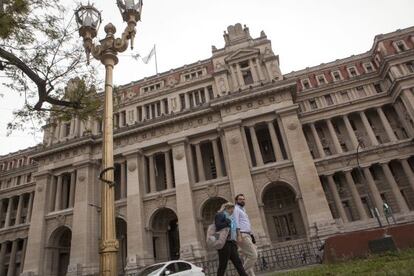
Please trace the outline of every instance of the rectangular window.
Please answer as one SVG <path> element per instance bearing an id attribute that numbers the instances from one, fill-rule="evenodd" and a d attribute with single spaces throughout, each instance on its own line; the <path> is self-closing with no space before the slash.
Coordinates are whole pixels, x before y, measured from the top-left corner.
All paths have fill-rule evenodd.
<path id="1" fill-rule="evenodd" d="M 399 52 L 406 51 L 407 49 L 404 42 L 401 40 L 396 42 L 395 41 L 396 48 L 397 46 L 397 51 Z"/>
<path id="2" fill-rule="evenodd" d="M 156 105 L 156 111 L 157 117 L 161 116 L 161 102 L 157 102 Z"/>
<path id="3" fill-rule="evenodd" d="M 185 96 L 184 94 L 180 94 L 180 100 L 181 110 L 184 110 L 186 108 L 185 101 Z"/>
<path id="4" fill-rule="evenodd" d="M 348 71 L 351 77 L 356 77 L 358 75 L 355 67 L 350 67 L 349 66 Z"/>
<path id="5" fill-rule="evenodd" d="M 369 73 L 374 71 L 373 67 L 371 63 L 366 63 L 364 64 L 365 70 L 368 74 Z"/>
<path id="6" fill-rule="evenodd" d="M 323 75 L 320 75 L 316 78 L 318 79 L 318 83 L 321 85 L 326 83 L 325 78 Z"/>
<path id="7" fill-rule="evenodd" d="M 411 62 L 408 62 L 405 64 L 407 68 L 410 73 L 414 73 L 414 61 L 409 61 Z"/>
<path id="8" fill-rule="evenodd" d="M 208 89 L 207 87 L 209 96 L 210 99 L 214 99 L 214 95 L 213 91 L 212 86 L 208 86 Z"/>
<path id="9" fill-rule="evenodd" d="M 64 136 L 66 137 L 70 135 L 70 123 L 65 123 L 64 126 Z"/>
<path id="10" fill-rule="evenodd" d="M 242 74 L 245 85 L 248 85 L 253 84 L 253 78 L 250 70 L 248 69 L 246 70 L 242 70 Z"/>
<path id="11" fill-rule="evenodd" d="M 306 80 L 302 80 L 302 84 L 304 88 L 304 89 L 308 89 L 311 88 L 309 80 L 305 79 Z"/>
<path id="12" fill-rule="evenodd" d="M 165 114 L 169 114 L 169 112 L 168 99 L 164 99 L 163 102 L 164 100 L 164 104 Z"/>
<path id="13" fill-rule="evenodd" d="M 379 84 L 374 84 L 374 86 L 376 93 L 381 93 L 382 92 L 381 85 Z"/>
<path id="14" fill-rule="evenodd" d="M 309 100 L 310 105 L 313 110 L 318 108 L 317 104 L 315 99 L 311 99 L 313 100 Z"/>
<path id="15" fill-rule="evenodd" d="M 341 80 L 341 76 L 339 71 L 336 71 L 332 72 L 332 74 L 334 81 L 338 81 Z"/>
<path id="16" fill-rule="evenodd" d="M 98 133 L 102 133 L 103 129 L 103 124 L 102 120 L 98 120 L 97 125 L 97 131 Z"/>
<path id="17" fill-rule="evenodd" d="M 332 96 L 330 94 L 328 95 L 323 96 L 325 97 L 325 100 L 328 106 L 335 104 L 333 102 Z"/>

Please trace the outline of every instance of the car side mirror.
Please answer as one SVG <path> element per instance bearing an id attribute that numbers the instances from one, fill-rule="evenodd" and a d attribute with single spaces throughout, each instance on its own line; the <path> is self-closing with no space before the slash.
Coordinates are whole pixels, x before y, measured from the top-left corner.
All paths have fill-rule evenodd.
<path id="1" fill-rule="evenodd" d="M 164 273 L 164 275 L 170 275 L 172 273 L 168 270 L 167 269 Z"/>

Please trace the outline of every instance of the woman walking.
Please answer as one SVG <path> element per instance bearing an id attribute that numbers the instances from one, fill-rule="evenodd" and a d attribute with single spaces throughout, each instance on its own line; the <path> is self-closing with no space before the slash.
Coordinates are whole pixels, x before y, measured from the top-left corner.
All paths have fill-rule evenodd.
<path id="1" fill-rule="evenodd" d="M 230 230 L 223 248 L 218 250 L 219 260 L 219 265 L 217 273 L 217 276 L 224 276 L 227 266 L 229 260 L 232 262 L 237 271 L 240 276 L 247 276 L 247 275 L 243 267 L 242 262 L 238 254 L 238 250 L 236 240 L 237 238 L 236 225 L 232 217 L 233 212 L 235 207 L 233 203 L 228 202 L 223 204 L 221 208 L 215 217 L 215 221 L 216 231 L 220 231 L 228 226 Z"/>

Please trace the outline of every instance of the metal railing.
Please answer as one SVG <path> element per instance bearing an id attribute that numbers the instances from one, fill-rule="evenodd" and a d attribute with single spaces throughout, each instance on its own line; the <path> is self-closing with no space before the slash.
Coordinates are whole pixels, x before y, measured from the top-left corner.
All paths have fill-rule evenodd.
<path id="1" fill-rule="evenodd" d="M 257 260 L 255 268 L 256 272 L 263 272 L 274 271 L 305 266 L 320 263 L 321 261 L 321 253 L 320 249 L 322 245 L 321 241 L 317 240 L 298 244 L 288 245 L 271 249 L 264 250 L 259 252 L 258 260 Z M 218 259 L 195 262 L 194 264 L 203 268 L 206 276 L 211 276 L 216 275 L 218 264 Z M 228 276 L 237 276 L 238 274 L 231 262 L 229 262 L 227 267 L 226 274 Z"/>

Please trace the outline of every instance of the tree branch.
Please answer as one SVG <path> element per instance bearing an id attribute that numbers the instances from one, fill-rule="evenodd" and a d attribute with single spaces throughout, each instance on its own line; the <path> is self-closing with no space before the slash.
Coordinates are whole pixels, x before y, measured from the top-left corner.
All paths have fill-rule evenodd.
<path id="1" fill-rule="evenodd" d="M 74 102 L 59 100 L 49 96 L 50 90 L 47 89 L 47 80 L 43 79 L 30 68 L 21 60 L 12 53 L 7 51 L 0 47 L 0 57 L 4 58 L 11 64 L 17 67 L 28 77 L 35 83 L 38 89 L 38 101 L 33 108 L 35 110 L 41 111 L 43 103 L 47 102 L 53 105 L 75 108 L 80 108 L 80 102 Z"/>

